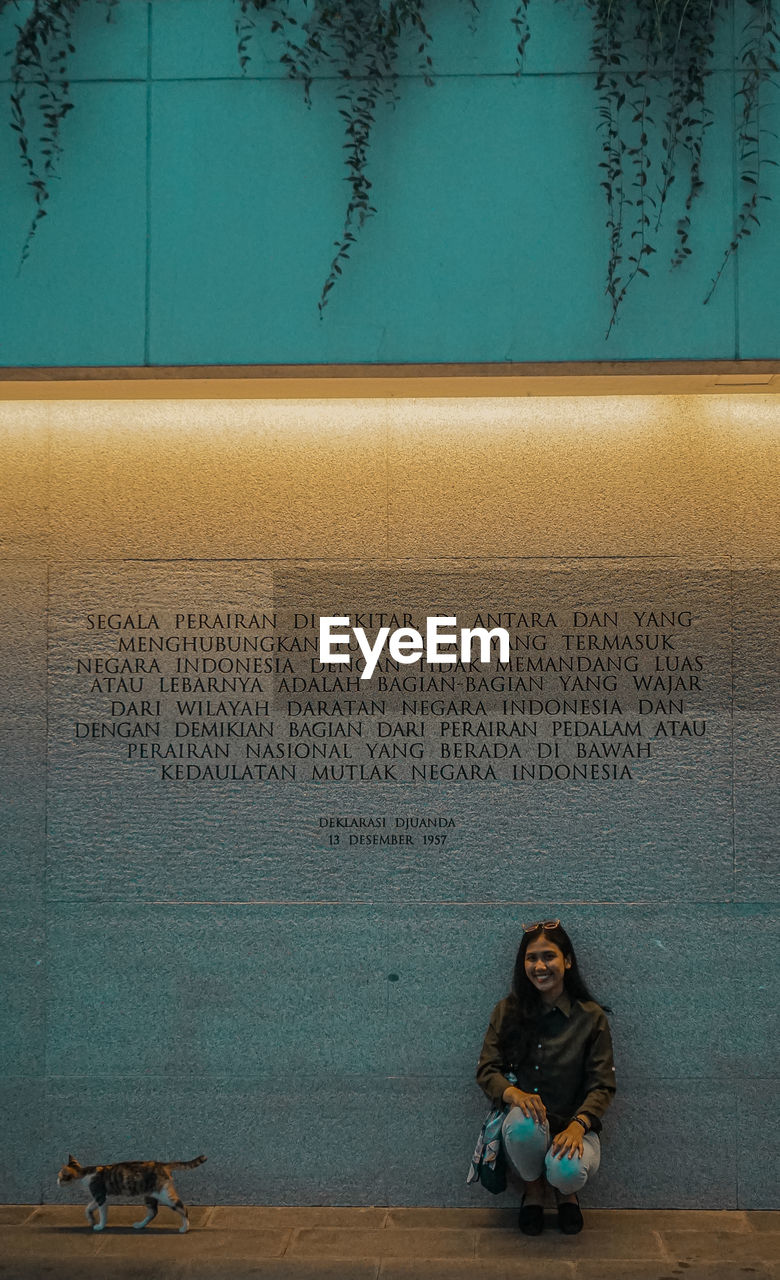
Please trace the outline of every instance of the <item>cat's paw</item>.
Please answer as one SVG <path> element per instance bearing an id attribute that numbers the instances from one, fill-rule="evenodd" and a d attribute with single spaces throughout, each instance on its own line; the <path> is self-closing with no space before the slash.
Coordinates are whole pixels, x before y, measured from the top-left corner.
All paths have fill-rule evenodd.
<path id="1" fill-rule="evenodd" d="M 184 1223 L 179 1229 L 180 1234 L 186 1233 L 189 1229 L 189 1223 Z"/>
<path id="2" fill-rule="evenodd" d="M 96 1232 L 100 1232 L 104 1230 L 104 1226 L 100 1223 L 96 1223 L 91 1229 Z"/>
<path id="3" fill-rule="evenodd" d="M 132 1224 L 133 1228 L 137 1230 L 143 1229 L 147 1224 L 148 1219 L 147 1219 L 137 1221 Z"/>

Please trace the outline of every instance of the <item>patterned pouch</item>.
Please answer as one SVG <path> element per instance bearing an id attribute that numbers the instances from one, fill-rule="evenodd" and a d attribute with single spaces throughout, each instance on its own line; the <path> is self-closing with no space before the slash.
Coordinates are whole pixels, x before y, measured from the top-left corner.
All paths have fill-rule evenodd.
<path id="1" fill-rule="evenodd" d="M 508 1108 L 503 1104 L 492 1109 L 483 1123 L 471 1161 L 466 1181 L 468 1185 L 478 1181 L 491 1193 L 496 1194 L 505 1191 L 507 1183 L 506 1159 L 501 1138 L 502 1124 Z M 511 1084 L 516 1084 L 516 1077 L 508 1073 L 507 1078 Z"/>

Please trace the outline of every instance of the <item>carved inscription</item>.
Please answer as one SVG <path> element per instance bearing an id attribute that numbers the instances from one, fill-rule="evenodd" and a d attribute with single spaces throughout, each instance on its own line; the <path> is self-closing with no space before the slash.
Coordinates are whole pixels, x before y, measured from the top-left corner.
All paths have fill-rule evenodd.
<path id="1" fill-rule="evenodd" d="M 415 632 L 425 635 L 426 618 L 409 609 L 351 614 L 337 663 L 320 661 L 320 616 L 309 612 L 207 611 L 186 603 L 177 611 L 116 606 L 85 614 L 68 679 L 78 710 L 71 733 L 82 747 L 109 752 L 132 769 L 151 770 L 162 786 L 342 783 L 492 782 L 517 785 L 567 783 L 627 784 L 649 776 L 657 762 L 689 761 L 691 752 L 706 751 L 713 721 L 706 640 L 695 611 L 639 599 L 629 607 L 589 609 L 574 606 L 476 612 L 457 620 L 462 628 L 505 631 L 509 641 L 504 651 L 484 649 L 482 661 L 467 661 L 457 648 L 436 663 L 409 656 Z"/>

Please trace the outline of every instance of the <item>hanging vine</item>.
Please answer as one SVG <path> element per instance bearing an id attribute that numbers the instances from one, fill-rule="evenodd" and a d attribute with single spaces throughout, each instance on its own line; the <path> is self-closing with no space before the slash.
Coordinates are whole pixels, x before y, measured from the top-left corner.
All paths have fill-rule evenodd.
<path id="1" fill-rule="evenodd" d="M 285 37 L 281 60 L 291 78 L 302 82 L 307 105 L 311 103 L 311 84 L 320 67 L 335 68 L 340 79 L 339 112 L 344 123 L 347 178 L 350 191 L 341 234 L 317 303 L 321 317 L 331 292 L 367 219 L 377 212 L 371 200 L 372 183 L 368 176 L 368 157 L 380 98 L 395 104 L 398 93 L 397 59 L 405 36 L 411 36 L 416 46 L 419 72 L 427 85 L 433 85 L 433 63 L 430 51 L 431 35 L 425 21 L 425 0 L 340 0 L 314 0 L 310 13 L 301 23 L 292 10 L 301 8 L 288 0 L 238 0 L 240 11 L 237 27 L 239 60 L 243 71 L 247 70 L 249 38 L 254 25 L 250 14 L 266 11 L 271 18 L 271 31 Z M 478 12 L 476 0 L 466 0 L 474 13 Z"/>
<path id="2" fill-rule="evenodd" d="M 67 72 L 68 60 L 75 50 L 72 40 L 72 21 L 83 0 L 34 0 L 32 10 L 27 19 L 17 26 L 17 38 L 13 53 L 11 95 L 11 127 L 17 134 L 20 156 L 34 200 L 34 213 L 20 254 L 20 266 L 28 258 L 35 233 L 47 212 L 51 183 L 56 176 L 58 163 L 62 154 L 61 125 L 66 115 L 73 109 Z M 31 100 L 39 132 L 34 146 L 26 111 Z M 119 0 L 101 0 L 109 19 Z M 8 7 L 12 0 L 0 0 L 0 14 Z"/>
<path id="3" fill-rule="evenodd" d="M 61 154 L 60 127 L 64 118 L 73 107 L 66 72 L 68 56 L 75 51 L 70 37 L 72 20 L 81 0 L 62 0 L 58 3 L 36 3 L 28 20 L 18 28 L 18 37 L 14 51 L 13 84 L 11 95 L 11 126 L 18 136 L 21 157 L 34 198 L 35 210 L 21 253 L 21 263 L 27 259 L 38 226 L 47 213 L 46 205 L 50 197 L 50 186 Z M 30 91 L 35 90 L 35 105 L 41 121 L 37 149 L 31 145 L 25 111 Z"/>
<path id="4" fill-rule="evenodd" d="M 648 258 L 656 252 L 653 237 L 660 229 L 669 191 L 680 169 L 679 151 L 688 152 L 688 187 L 684 212 L 676 227 L 677 242 L 670 265 L 679 267 L 692 252 L 689 245 L 691 205 L 702 189 L 701 164 L 704 136 L 713 116 L 706 102 L 706 87 L 714 45 L 716 17 L 723 0 L 653 0 L 643 5 L 622 0 L 588 0 L 595 26 L 591 53 L 597 69 L 603 180 L 607 198 L 610 241 L 606 288 L 612 309 L 607 334 L 613 328 L 626 294 L 638 275 L 649 276 Z M 657 108 L 665 102 L 664 118 L 659 118 Z"/>
<path id="5" fill-rule="evenodd" d="M 591 54 L 596 70 L 601 185 L 606 195 L 608 248 L 605 292 L 609 301 L 608 335 L 637 276 L 648 276 L 672 185 L 685 168 L 686 194 L 676 225 L 671 267 L 678 268 L 690 257 L 693 207 L 704 186 L 704 143 L 713 118 L 707 99 L 717 22 L 733 14 L 738 0 L 584 0 L 592 20 Z M 427 85 L 433 85 L 432 36 L 427 17 L 437 0 L 236 0 L 236 35 L 239 66 L 245 74 L 250 70 L 253 37 L 261 21 L 279 41 L 279 59 L 310 105 L 313 82 L 319 73 L 335 71 L 339 84 L 336 101 L 343 124 L 346 177 L 349 191 L 343 223 L 319 297 L 320 316 L 367 220 L 376 213 L 369 164 L 379 104 L 398 100 L 400 54 L 411 46 L 416 51 L 417 71 Z M 11 72 L 11 126 L 17 134 L 20 158 L 33 194 L 34 212 L 20 256 L 24 263 L 47 208 L 62 151 L 61 124 L 73 107 L 67 73 L 73 49 L 73 22 L 84 0 L 32 0 L 31 12 L 18 23 Z M 778 72 L 778 0 L 739 0 L 749 16 L 742 35 L 736 138 L 741 196 L 731 238 L 704 301 L 708 303 L 731 258 L 759 224 L 759 203 L 769 198 L 761 187 L 767 165 L 776 163 L 767 155 L 769 131 L 764 121 L 766 87 Z M 517 0 L 510 17 L 519 72 L 530 36 L 533 8 L 530 0 Z M 475 29 L 480 13 L 479 0 L 459 0 Z M 120 0 L 100 0 L 109 18 Z M 0 0 L 0 14 L 10 7 L 17 0 Z"/>
<path id="6" fill-rule="evenodd" d="M 765 137 L 774 135 L 762 125 L 762 89 L 769 77 L 778 72 L 778 28 L 772 0 L 748 0 L 751 10 L 750 18 L 744 29 L 744 40 L 741 52 L 742 83 L 737 95 L 742 105 L 738 115 L 737 130 L 740 190 L 744 193 L 736 217 L 734 233 L 704 301 L 709 302 L 728 262 L 745 238 L 752 234 L 753 226 L 760 226 L 757 210 L 760 202 L 770 198 L 760 190 L 762 169 L 778 163 L 766 155 Z"/>

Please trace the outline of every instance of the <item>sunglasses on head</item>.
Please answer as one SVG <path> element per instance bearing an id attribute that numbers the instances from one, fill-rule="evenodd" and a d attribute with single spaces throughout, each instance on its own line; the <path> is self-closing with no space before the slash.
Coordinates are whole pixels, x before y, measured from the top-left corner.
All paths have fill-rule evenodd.
<path id="1" fill-rule="evenodd" d="M 534 923 L 521 925 L 524 933 L 532 933 L 541 929 L 547 931 L 559 927 L 560 923 L 560 919 L 545 921 L 539 921 Z"/>

